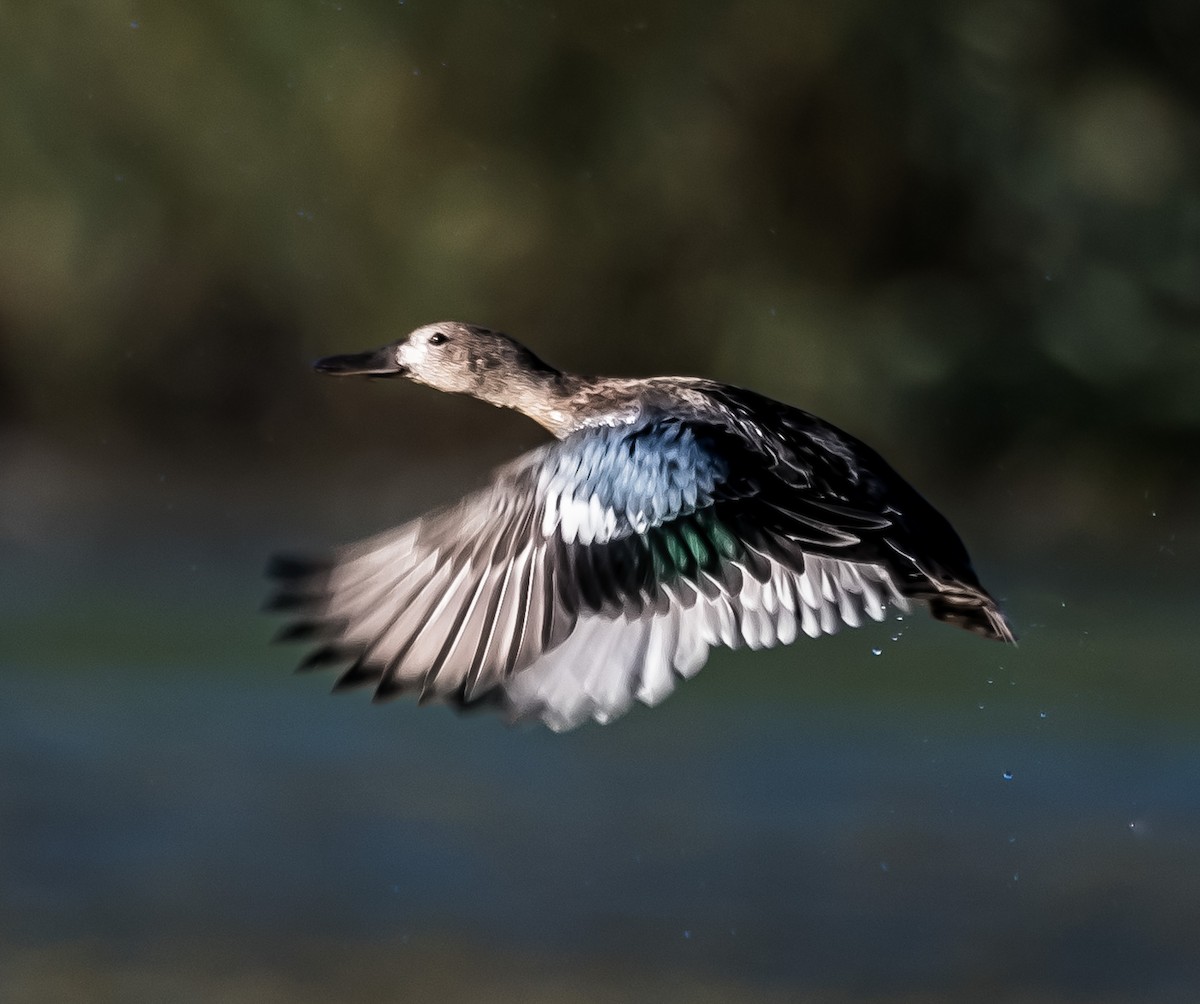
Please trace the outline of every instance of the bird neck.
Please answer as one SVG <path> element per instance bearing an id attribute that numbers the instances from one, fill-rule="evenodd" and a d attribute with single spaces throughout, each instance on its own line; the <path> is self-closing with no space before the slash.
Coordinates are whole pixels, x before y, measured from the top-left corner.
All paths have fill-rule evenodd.
<path id="1" fill-rule="evenodd" d="M 524 369 L 493 381 L 486 379 L 474 393 L 476 397 L 494 405 L 518 411 L 540 424 L 558 438 L 562 438 L 582 425 L 575 411 L 575 398 L 589 381 L 585 378 L 561 372 L 543 363 L 544 368 Z"/>

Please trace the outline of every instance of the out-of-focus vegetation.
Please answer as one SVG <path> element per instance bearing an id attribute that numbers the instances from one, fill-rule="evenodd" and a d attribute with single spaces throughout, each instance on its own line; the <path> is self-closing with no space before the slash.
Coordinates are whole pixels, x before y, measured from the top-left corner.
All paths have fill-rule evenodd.
<path id="1" fill-rule="evenodd" d="M 1200 538 L 1200 4 L 1195 0 L 730 0 L 722 3 L 379 0 L 0 2 L 0 556 L 0 998 L 7 1000 L 976 1000 L 1196 1000 L 1200 875 L 1196 867 L 1199 683 L 1194 668 L 1195 561 Z M 914 617 L 769 652 L 721 653 L 662 707 L 562 737 L 406 705 L 369 709 L 365 694 L 323 701 L 327 679 L 286 677 L 294 653 L 268 652 L 259 568 L 272 550 L 353 540 L 449 499 L 500 458 L 544 435 L 525 420 L 411 386 L 319 379 L 305 365 L 313 356 L 375 345 L 447 316 L 502 326 L 556 364 L 588 372 L 694 372 L 752 386 L 826 416 L 876 446 L 952 517 L 1023 638 L 1016 651 Z"/>
<path id="2" fill-rule="evenodd" d="M 452 316 L 505 327 L 557 364 L 594 372 L 698 372 L 761 388 L 839 421 L 924 475 L 1019 489 L 1014 506 L 1077 513 L 1081 498 L 1116 509 L 1194 486 L 1200 419 L 1200 8 L 1188 0 L 878 3 L 769 0 L 692 4 L 282 2 L 159 5 L 100 2 L 8 5 L 0 47 L 0 419 L 27 440 L 66 442 L 75 453 L 123 446 L 255 458 L 281 443 L 451 449 L 479 429 L 478 414 L 420 392 L 382 396 L 319 385 L 301 366 L 312 355 L 380 343 L 426 321 Z M 448 427 L 413 442 L 423 420 Z"/>

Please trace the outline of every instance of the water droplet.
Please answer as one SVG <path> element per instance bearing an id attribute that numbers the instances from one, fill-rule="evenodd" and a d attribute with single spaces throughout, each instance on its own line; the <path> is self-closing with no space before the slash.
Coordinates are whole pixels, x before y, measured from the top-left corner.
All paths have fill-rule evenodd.
<path id="1" fill-rule="evenodd" d="M 882 649 L 874 646 L 871 650 L 872 656 L 880 656 L 882 653 Z"/>
<path id="2" fill-rule="evenodd" d="M 1017 881 L 1019 880 L 1019 873 L 1015 871 L 1012 875 L 1012 881 L 1016 882 Z"/>
<path id="3" fill-rule="evenodd" d="M 1047 712 L 1043 711 L 1039 711 L 1039 718 L 1041 719 L 1045 719 L 1049 716 L 1047 716 Z"/>
<path id="4" fill-rule="evenodd" d="M 1013 780 L 1014 774 L 1010 771 L 1005 771 L 1002 776 L 1005 781 L 1009 781 Z"/>
<path id="5" fill-rule="evenodd" d="M 902 636 L 902 632 L 898 632 L 890 637 L 893 642 L 898 642 Z"/>
<path id="6" fill-rule="evenodd" d="M 880 861 L 880 867 L 881 871 L 885 872 L 889 872 L 889 864 L 885 861 Z"/>
<path id="7" fill-rule="evenodd" d="M 691 930 L 684 930 L 683 935 L 684 939 L 691 939 L 692 934 Z"/>
<path id="8" fill-rule="evenodd" d="M 981 703 L 977 705 L 979 710 L 984 710 L 985 708 L 985 704 Z"/>

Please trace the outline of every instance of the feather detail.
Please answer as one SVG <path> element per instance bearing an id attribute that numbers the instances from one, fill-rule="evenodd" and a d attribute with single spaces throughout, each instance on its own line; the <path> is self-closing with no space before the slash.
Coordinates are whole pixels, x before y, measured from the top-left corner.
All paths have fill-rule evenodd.
<path id="1" fill-rule="evenodd" d="M 866 447 L 800 411 L 720 385 L 699 383 L 693 411 L 667 414 L 646 409 L 640 419 L 586 426 L 501 468 L 488 486 L 457 504 L 346 548 L 321 561 L 279 560 L 269 570 L 280 586 L 267 605 L 296 615 L 280 637 L 318 642 L 305 668 L 348 662 L 334 689 L 374 684 L 377 701 L 405 692 L 458 705 L 488 701 L 517 719 L 537 717 L 556 730 L 619 717 L 636 701 L 655 705 L 704 664 L 712 646 L 763 648 L 884 619 L 887 610 L 924 602 L 937 618 L 994 639 L 1014 640 L 1003 614 L 975 577 L 961 544 L 944 519 Z"/>

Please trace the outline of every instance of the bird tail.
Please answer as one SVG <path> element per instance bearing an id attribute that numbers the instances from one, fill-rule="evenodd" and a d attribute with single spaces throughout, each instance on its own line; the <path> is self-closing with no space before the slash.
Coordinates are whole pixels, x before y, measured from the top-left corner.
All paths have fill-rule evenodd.
<path id="1" fill-rule="evenodd" d="M 1012 644 L 1016 644 L 1016 636 L 1007 618 L 995 600 L 982 588 L 957 581 L 936 583 L 937 592 L 925 597 L 934 618 L 959 627 L 984 637 Z"/>

